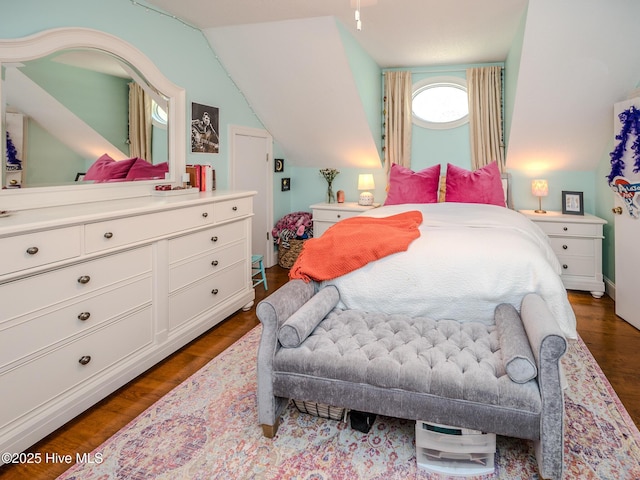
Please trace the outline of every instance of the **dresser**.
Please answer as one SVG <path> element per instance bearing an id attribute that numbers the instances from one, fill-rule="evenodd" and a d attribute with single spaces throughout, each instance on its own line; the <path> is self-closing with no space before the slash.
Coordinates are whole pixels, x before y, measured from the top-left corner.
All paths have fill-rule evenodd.
<path id="1" fill-rule="evenodd" d="M 522 210 L 521 212 L 539 226 L 549 237 L 551 245 L 559 260 L 562 267 L 562 277 L 563 283 L 567 289 L 571 289 L 588 291 L 596 298 L 601 298 L 605 290 L 602 272 L 602 251 L 603 225 L 607 223 L 604 219 L 588 214 L 582 215 L 570 215 L 549 211 L 545 214 L 536 213 L 532 210 Z"/>
<path id="2" fill-rule="evenodd" d="M 318 203 L 311 205 L 313 221 L 313 231 L 314 237 L 319 237 L 332 225 L 344 219 L 353 217 L 368 210 L 374 209 L 377 205 L 364 206 L 360 205 L 356 202 L 346 202 L 342 203 Z"/>
<path id="3" fill-rule="evenodd" d="M 0 219 L 0 386 L 3 407 L 0 411 L 0 452 L 20 452 L 236 311 L 253 305 L 254 293 L 250 277 L 252 192 L 218 191 L 162 198 L 151 196 L 131 199 L 18 211 Z"/>

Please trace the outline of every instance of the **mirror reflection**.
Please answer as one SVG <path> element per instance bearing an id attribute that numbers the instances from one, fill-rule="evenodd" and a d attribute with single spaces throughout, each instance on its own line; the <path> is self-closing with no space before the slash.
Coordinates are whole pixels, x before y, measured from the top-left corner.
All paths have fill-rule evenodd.
<path id="1" fill-rule="evenodd" d="M 3 188 L 17 188 L 154 179 L 164 179 L 168 168 L 168 99 L 147 82 L 135 68 L 121 59 L 106 52 L 94 49 L 66 49 L 36 60 L 2 64 L 4 121 L 6 132 L 6 148 L 2 155 Z"/>

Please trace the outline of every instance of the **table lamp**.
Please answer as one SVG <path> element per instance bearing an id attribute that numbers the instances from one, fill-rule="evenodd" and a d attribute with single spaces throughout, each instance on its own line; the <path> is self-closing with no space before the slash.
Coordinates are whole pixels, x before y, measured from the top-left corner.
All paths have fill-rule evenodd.
<path id="1" fill-rule="evenodd" d="M 359 205 L 368 206 L 373 204 L 374 196 L 369 190 L 373 190 L 375 187 L 373 176 L 373 174 L 359 174 L 358 181 L 358 190 L 362 191 L 359 196 Z"/>
<path id="2" fill-rule="evenodd" d="M 542 214 L 547 213 L 545 209 L 544 211 L 541 206 L 541 198 L 548 195 L 548 183 L 546 179 L 536 179 L 532 181 L 532 194 L 538 197 L 539 203 L 539 208 L 535 210 L 535 213 L 539 213 Z"/>

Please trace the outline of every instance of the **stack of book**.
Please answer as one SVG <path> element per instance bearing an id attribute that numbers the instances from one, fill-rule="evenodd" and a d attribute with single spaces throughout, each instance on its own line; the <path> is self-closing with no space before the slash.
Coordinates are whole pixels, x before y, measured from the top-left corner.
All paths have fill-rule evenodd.
<path id="1" fill-rule="evenodd" d="M 185 166 L 190 178 L 190 186 L 193 188 L 197 188 L 201 191 L 210 191 L 215 190 L 216 186 L 215 171 L 210 164 L 193 164 Z"/>

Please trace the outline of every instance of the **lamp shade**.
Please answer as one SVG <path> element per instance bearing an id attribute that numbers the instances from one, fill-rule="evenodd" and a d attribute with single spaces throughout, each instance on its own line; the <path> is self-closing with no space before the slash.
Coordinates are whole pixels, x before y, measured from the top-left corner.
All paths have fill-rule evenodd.
<path id="1" fill-rule="evenodd" d="M 536 179 L 532 181 L 532 194 L 537 197 L 548 196 L 548 183 L 546 179 Z"/>
<path id="2" fill-rule="evenodd" d="M 359 174 L 358 181 L 358 190 L 370 190 L 375 188 L 374 180 L 373 178 L 373 174 Z"/>

